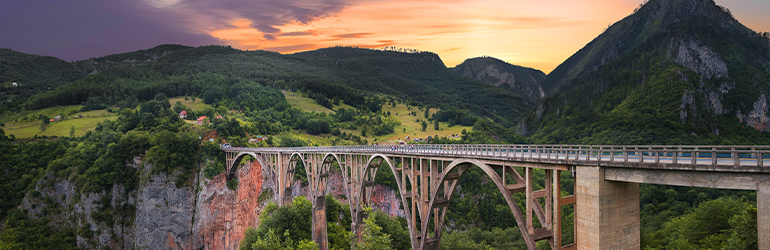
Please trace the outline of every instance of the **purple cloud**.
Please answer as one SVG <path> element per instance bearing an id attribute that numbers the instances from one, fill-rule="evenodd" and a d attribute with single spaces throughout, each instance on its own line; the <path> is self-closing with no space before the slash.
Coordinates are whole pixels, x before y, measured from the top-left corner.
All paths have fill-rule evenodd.
<path id="1" fill-rule="evenodd" d="M 266 40 L 274 40 L 279 36 L 283 35 L 278 27 L 288 24 L 297 23 L 306 24 L 335 15 L 351 4 L 345 2 L 358 0 L 150 0 L 120 1 L 87 0 L 64 1 L 25 0 L 4 3 L 0 11 L 0 47 L 29 53 L 55 56 L 67 60 L 76 60 L 118 53 L 150 48 L 160 44 L 171 43 L 195 46 L 213 44 L 225 44 L 222 40 L 212 37 L 209 33 L 215 30 L 231 27 L 234 19 L 247 19 L 251 21 L 250 26 L 260 31 Z M 296 36 L 313 34 L 300 32 L 289 32 L 284 36 Z"/>
<path id="2" fill-rule="evenodd" d="M 309 23 L 329 17 L 340 12 L 350 4 L 342 0 L 233 0 L 229 1 L 211 0 L 186 0 L 177 5 L 185 11 L 193 11 L 194 15 L 202 15 L 211 17 L 219 22 L 216 26 L 228 26 L 231 20 L 237 18 L 243 18 L 252 21 L 251 27 L 265 34 L 265 38 L 269 40 L 275 39 L 281 32 L 277 27 L 293 23 L 309 24 Z"/>
<path id="3" fill-rule="evenodd" d="M 67 60 L 75 60 L 149 48 L 166 43 L 189 45 L 221 44 L 221 41 L 205 34 L 196 34 L 179 28 L 184 21 L 163 14 L 163 13 L 138 6 L 128 1 L 111 1 L 91 0 L 69 1 L 50 1 L 32 0 L 30 1 L 15 1 L 4 3 L 0 11 L 0 30 L 4 31 L 0 39 L 0 46 L 27 53 L 50 55 Z"/>

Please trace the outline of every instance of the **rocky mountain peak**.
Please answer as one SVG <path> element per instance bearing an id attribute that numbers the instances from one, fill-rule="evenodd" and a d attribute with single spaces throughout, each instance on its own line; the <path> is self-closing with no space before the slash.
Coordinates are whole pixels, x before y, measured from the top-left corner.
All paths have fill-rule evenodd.
<path id="1" fill-rule="evenodd" d="M 531 100 L 536 100 L 542 98 L 545 94 L 539 84 L 544 80 L 546 76 L 542 71 L 534 69 L 510 64 L 494 57 L 478 57 L 468 59 L 450 70 L 465 77 L 477 80 L 496 87 L 502 88 Z"/>

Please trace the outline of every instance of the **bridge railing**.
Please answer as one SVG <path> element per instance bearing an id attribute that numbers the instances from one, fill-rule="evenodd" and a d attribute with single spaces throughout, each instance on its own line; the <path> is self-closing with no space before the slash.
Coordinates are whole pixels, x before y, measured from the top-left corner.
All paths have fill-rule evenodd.
<path id="1" fill-rule="evenodd" d="M 538 145 L 507 144 L 503 145 L 477 144 L 410 144 L 406 145 L 376 145 L 276 148 L 243 148 L 239 150 L 274 152 L 331 152 L 354 153 L 394 153 L 412 155 L 430 155 L 441 156 L 495 158 L 510 158 L 522 160 L 569 160 L 603 162 L 646 163 L 657 163 L 721 166 L 725 165 L 740 166 L 756 166 L 763 167 L 770 163 L 770 146 L 737 146 L 689 145 L 685 146 L 659 145 Z"/>

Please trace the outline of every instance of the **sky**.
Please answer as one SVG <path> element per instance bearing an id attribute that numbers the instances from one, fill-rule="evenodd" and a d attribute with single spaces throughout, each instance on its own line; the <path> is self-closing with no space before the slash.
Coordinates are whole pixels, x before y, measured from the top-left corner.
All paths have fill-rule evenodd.
<path id="1" fill-rule="evenodd" d="M 70 61 L 151 48 L 160 44 L 205 45 L 226 45 L 245 50 L 265 50 L 290 53 L 341 45 L 368 48 L 396 47 L 436 52 L 448 67 L 453 67 L 470 57 L 492 56 L 513 64 L 536 68 L 548 73 L 598 35 L 609 25 L 629 15 L 644 0 L 446 0 L 438 1 L 416 0 L 68 0 L 25 0 L 4 2 L 0 8 L 0 48 L 8 48 L 26 53 L 53 56 Z M 716 0 L 717 4 L 727 7 L 740 22 L 756 31 L 770 31 L 770 0 Z"/>

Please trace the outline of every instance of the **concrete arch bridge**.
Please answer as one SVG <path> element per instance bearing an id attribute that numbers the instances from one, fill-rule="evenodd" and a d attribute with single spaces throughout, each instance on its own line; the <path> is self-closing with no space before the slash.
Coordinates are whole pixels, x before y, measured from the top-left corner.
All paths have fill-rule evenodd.
<path id="1" fill-rule="evenodd" d="M 454 145 L 420 144 L 407 147 L 379 146 L 348 146 L 281 148 L 222 148 L 226 153 L 228 174 L 233 174 L 243 156 L 249 155 L 271 170 L 278 179 L 279 206 L 289 204 L 292 198 L 290 188 L 297 163 L 302 162 L 308 177 L 308 195 L 313 204 L 312 237 L 321 249 L 327 249 L 325 198 L 330 168 L 335 161 L 342 171 L 349 198 L 354 232 L 360 235 L 365 215 L 362 209 L 371 203 L 375 177 L 382 165 L 387 164 L 395 177 L 406 216 L 413 249 L 439 249 L 448 206 L 460 180 L 470 168 L 479 167 L 497 187 L 512 212 L 528 249 L 537 249 L 536 241 L 548 241 L 552 249 L 640 249 L 639 194 L 639 183 L 749 190 L 757 190 L 758 236 L 760 249 L 770 249 L 770 150 L 770 146 L 673 146 L 513 145 Z M 561 246 L 561 207 L 574 203 L 575 244 Z M 575 177 L 575 193 L 566 197 L 562 193 L 560 171 L 571 171 Z M 545 180 L 537 186 L 545 187 L 536 191 L 532 174 L 535 169 L 545 170 Z M 513 193 L 524 193 L 524 201 L 514 200 Z M 523 211 L 516 203 L 525 203 Z"/>

